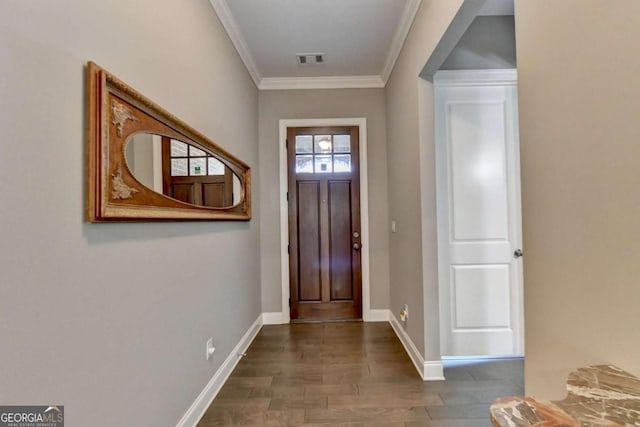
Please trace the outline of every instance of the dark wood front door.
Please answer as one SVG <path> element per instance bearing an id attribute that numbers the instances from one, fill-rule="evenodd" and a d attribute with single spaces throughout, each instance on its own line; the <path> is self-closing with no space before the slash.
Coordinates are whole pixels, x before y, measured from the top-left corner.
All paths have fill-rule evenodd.
<path id="1" fill-rule="evenodd" d="M 292 321 L 317 320 L 360 319 L 362 315 L 361 298 L 361 252 L 359 163 L 358 152 L 358 127 L 287 128 L 289 224 L 290 290 L 290 316 Z"/>

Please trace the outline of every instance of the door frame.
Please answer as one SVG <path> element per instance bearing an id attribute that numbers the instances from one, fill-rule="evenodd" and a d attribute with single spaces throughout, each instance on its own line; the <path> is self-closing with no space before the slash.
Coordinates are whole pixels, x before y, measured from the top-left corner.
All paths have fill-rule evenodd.
<path id="1" fill-rule="evenodd" d="M 368 202 L 367 135 L 367 118 L 337 118 L 333 119 L 279 119 L 279 176 L 281 249 L 282 313 L 271 313 L 263 319 L 265 324 L 281 324 L 290 322 L 289 300 L 290 296 L 289 253 L 288 255 L 289 234 L 288 203 L 287 199 L 288 183 L 287 154 L 286 143 L 287 127 L 357 126 L 359 130 L 360 192 L 361 234 L 362 249 L 361 253 L 362 283 L 362 321 L 381 321 L 388 320 L 387 310 L 371 310 L 370 293 L 369 221 Z"/>

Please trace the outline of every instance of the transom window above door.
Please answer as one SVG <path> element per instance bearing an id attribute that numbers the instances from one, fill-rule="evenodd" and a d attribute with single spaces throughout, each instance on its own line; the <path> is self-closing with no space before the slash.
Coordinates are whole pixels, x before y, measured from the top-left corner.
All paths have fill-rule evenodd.
<path id="1" fill-rule="evenodd" d="M 348 173 L 352 171 L 351 152 L 351 142 L 350 135 L 296 135 L 295 139 L 296 173 Z"/>

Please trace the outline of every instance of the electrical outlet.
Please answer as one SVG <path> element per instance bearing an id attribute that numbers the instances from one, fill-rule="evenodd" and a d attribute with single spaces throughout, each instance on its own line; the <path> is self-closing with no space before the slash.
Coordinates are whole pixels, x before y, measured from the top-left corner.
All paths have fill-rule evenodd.
<path id="1" fill-rule="evenodd" d="M 402 322 L 406 322 L 407 321 L 409 317 L 408 306 L 407 304 L 404 304 L 403 308 L 400 312 L 400 319 Z"/>
<path id="2" fill-rule="evenodd" d="M 215 351 L 215 347 L 213 345 L 213 338 L 209 338 L 206 343 L 206 360 L 209 360 L 212 356 Z"/>

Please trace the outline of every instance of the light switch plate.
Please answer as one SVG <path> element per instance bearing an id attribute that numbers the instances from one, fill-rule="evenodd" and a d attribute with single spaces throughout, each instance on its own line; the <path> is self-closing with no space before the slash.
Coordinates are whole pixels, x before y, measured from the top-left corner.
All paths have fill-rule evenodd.
<path id="1" fill-rule="evenodd" d="M 215 348 L 213 345 L 213 338 L 209 338 L 206 343 L 206 360 L 209 360 L 212 356 L 215 350 Z"/>

